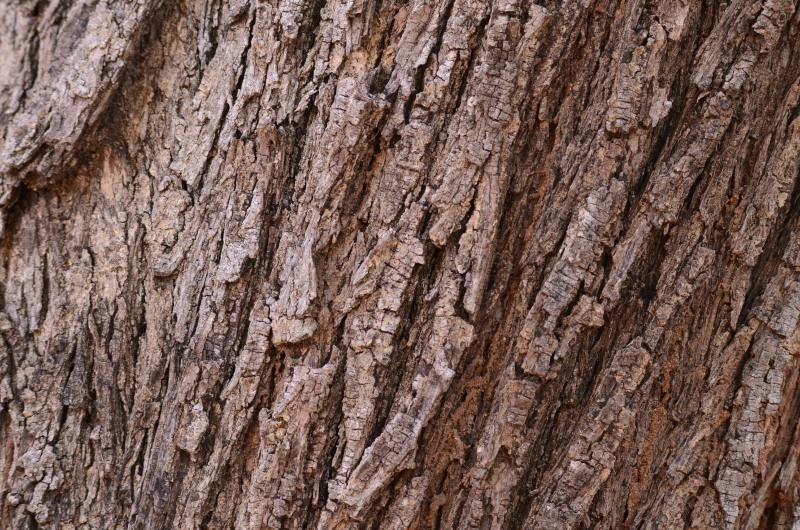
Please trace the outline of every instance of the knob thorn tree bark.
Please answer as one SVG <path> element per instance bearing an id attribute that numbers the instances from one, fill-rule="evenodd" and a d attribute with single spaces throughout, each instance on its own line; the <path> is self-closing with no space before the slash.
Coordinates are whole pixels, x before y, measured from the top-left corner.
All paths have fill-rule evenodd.
<path id="1" fill-rule="evenodd" d="M 0 527 L 11 529 L 321 528 L 325 529 L 800 528 L 800 215 L 800 11 L 795 0 L 228 0 L 1 0 L 0 19 Z"/>

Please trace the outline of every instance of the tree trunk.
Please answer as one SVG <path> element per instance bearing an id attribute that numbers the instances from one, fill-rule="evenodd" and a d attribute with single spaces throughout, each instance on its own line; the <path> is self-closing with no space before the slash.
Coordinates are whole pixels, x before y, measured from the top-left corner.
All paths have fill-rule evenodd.
<path id="1" fill-rule="evenodd" d="M 413 0 L 0 0 L 0 205 L 2 228 L 0 252 L 0 528 L 567 529 L 800 528 L 800 11 L 797 0 L 541 0 Z"/>

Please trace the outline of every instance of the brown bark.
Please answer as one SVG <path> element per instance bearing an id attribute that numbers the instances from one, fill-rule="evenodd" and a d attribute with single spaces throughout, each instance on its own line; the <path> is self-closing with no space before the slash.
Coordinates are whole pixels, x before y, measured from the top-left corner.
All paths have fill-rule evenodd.
<path id="1" fill-rule="evenodd" d="M 1 0 L 0 5 L 0 294 L 0 528 L 382 528 L 644 528 L 800 528 L 800 331 L 800 12 L 796 0 L 664 1 L 548 0 L 175 0 Z"/>

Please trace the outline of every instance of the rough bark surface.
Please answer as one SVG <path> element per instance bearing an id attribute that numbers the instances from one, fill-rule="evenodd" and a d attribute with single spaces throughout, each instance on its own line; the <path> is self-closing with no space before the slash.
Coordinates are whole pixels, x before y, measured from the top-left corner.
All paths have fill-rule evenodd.
<path id="1" fill-rule="evenodd" d="M 800 528 L 800 11 L 797 0 L 173 0 L 0 0 L 0 494 L 0 527 L 81 529 L 308 528 L 333 529 Z"/>

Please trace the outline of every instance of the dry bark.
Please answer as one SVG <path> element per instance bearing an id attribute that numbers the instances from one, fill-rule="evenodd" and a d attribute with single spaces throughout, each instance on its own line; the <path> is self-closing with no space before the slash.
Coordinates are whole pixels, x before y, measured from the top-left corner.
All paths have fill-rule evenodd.
<path id="1" fill-rule="evenodd" d="M 638 528 L 800 528 L 800 185 L 800 11 L 797 1 L 418 0 L 1 0 L 0 5 L 0 295 L 0 528 L 384 528 Z"/>

